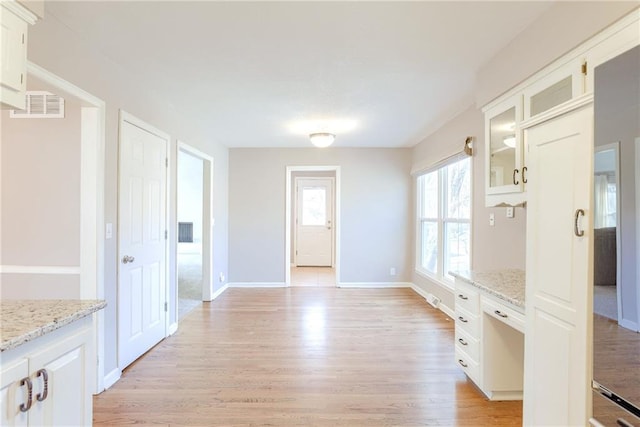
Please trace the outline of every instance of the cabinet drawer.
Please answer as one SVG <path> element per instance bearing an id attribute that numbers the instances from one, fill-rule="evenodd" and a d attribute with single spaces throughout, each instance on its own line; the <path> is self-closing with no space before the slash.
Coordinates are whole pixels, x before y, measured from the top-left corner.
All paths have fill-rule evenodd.
<path id="1" fill-rule="evenodd" d="M 478 339 L 480 335 L 479 317 L 468 312 L 462 308 L 458 307 L 457 306 L 455 316 L 455 326 L 456 330 L 462 330 L 470 336 L 476 339 Z"/>
<path id="2" fill-rule="evenodd" d="M 482 310 L 489 315 L 501 321 L 519 331 L 524 333 L 525 327 L 525 319 L 524 315 L 516 311 L 505 305 L 493 300 L 483 298 L 482 303 Z"/>
<path id="3" fill-rule="evenodd" d="M 468 354 L 474 361 L 478 362 L 480 353 L 479 346 L 479 341 L 468 334 L 461 329 L 456 327 L 455 336 L 455 343 L 456 347 Z"/>
<path id="4" fill-rule="evenodd" d="M 471 379 L 478 385 L 480 384 L 480 371 L 479 364 L 475 362 L 472 358 L 463 351 L 456 347 L 455 354 L 455 358 L 458 365 L 465 373 Z"/>
<path id="5" fill-rule="evenodd" d="M 478 292 L 472 290 L 466 287 L 456 286 L 455 293 L 455 303 L 456 307 L 462 307 L 467 311 L 472 314 L 479 314 L 480 307 L 479 300 L 479 296 Z"/>

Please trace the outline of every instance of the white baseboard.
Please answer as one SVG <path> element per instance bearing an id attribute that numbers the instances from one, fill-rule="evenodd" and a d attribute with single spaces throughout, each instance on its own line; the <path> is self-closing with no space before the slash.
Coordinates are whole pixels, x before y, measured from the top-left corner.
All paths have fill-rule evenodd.
<path id="1" fill-rule="evenodd" d="M 437 308 L 448 316 L 453 319 L 454 317 L 454 311 L 440 301 L 438 304 Z M 424 298 L 428 301 L 429 297 L 429 293 L 427 292 L 423 289 L 416 285 L 412 283 L 411 288 L 418 294 Z"/>
<path id="2" fill-rule="evenodd" d="M 286 282 L 236 282 L 232 283 L 228 283 L 226 286 L 230 288 L 270 288 L 283 287 L 287 287 Z"/>
<path id="3" fill-rule="evenodd" d="M 210 301 L 212 301 L 214 300 L 221 295 L 229 288 L 229 284 L 226 284 L 214 292 Z"/>
<path id="4" fill-rule="evenodd" d="M 116 368 L 109 373 L 109 374 L 105 375 L 104 380 L 104 384 L 105 390 L 108 389 L 118 381 L 121 377 L 121 373 L 120 369 Z"/>
<path id="5" fill-rule="evenodd" d="M 640 331 L 638 323 L 625 319 L 623 319 L 619 324 L 620 326 L 633 331 Z"/>
<path id="6" fill-rule="evenodd" d="M 407 282 L 340 282 L 336 285 L 341 288 L 411 288 L 414 284 Z"/>
<path id="7" fill-rule="evenodd" d="M 176 322 L 170 325 L 169 324 L 168 335 L 166 336 L 170 336 L 173 335 L 176 331 L 177 333 L 178 327 L 178 323 Z"/>

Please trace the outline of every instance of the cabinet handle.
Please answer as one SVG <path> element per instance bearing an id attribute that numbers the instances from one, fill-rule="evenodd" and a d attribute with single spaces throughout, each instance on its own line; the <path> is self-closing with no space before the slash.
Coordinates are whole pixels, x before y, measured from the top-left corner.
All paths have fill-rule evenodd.
<path id="1" fill-rule="evenodd" d="M 468 322 L 468 320 L 461 316 L 458 317 L 458 318 L 461 322 L 466 323 Z"/>
<path id="2" fill-rule="evenodd" d="M 468 297 L 462 294 L 459 294 L 458 297 L 463 300 L 468 300 Z"/>
<path id="3" fill-rule="evenodd" d="M 467 346 L 468 344 L 463 338 L 459 338 L 458 340 L 460 344 L 463 344 L 461 345 Z"/>
<path id="4" fill-rule="evenodd" d="M 31 408 L 32 404 L 32 396 L 33 386 L 30 377 L 26 377 L 21 380 L 20 385 L 21 386 L 27 385 L 27 403 L 22 403 L 19 408 L 21 412 L 26 412 Z"/>
<path id="5" fill-rule="evenodd" d="M 575 211 L 574 224 L 574 234 L 578 237 L 580 237 L 584 236 L 584 230 L 579 230 L 579 220 L 580 216 L 584 216 L 586 212 L 582 209 L 578 209 Z"/>
<path id="6" fill-rule="evenodd" d="M 37 377 L 43 377 L 43 389 L 42 393 L 38 393 L 36 396 L 36 400 L 40 402 L 44 401 L 48 396 L 48 374 L 47 370 L 43 368 L 37 371 Z"/>
<path id="7" fill-rule="evenodd" d="M 528 181 L 526 178 L 526 175 L 525 175 L 528 170 L 528 169 L 525 165 L 522 169 L 522 181 L 525 185 Z"/>
<path id="8" fill-rule="evenodd" d="M 468 366 L 462 359 L 458 359 L 458 363 L 465 368 L 469 367 Z"/>
<path id="9" fill-rule="evenodd" d="M 503 318 L 507 318 L 508 316 L 509 315 L 505 314 L 498 310 L 495 310 L 494 313 L 499 316 Z"/>
<path id="10" fill-rule="evenodd" d="M 513 176 L 512 174 L 513 183 L 514 185 L 518 185 L 519 183 L 520 182 L 516 180 L 516 174 L 519 173 L 519 168 L 518 170 L 517 168 L 513 170 Z"/>
<path id="11" fill-rule="evenodd" d="M 616 421 L 616 424 L 621 427 L 634 427 L 631 423 L 622 418 L 618 418 Z"/>

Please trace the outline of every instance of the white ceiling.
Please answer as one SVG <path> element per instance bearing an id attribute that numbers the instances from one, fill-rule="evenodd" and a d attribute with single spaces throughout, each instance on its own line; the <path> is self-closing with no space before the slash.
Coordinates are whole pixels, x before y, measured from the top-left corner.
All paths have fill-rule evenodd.
<path id="1" fill-rule="evenodd" d="M 336 131 L 336 147 L 406 147 L 415 145 L 449 119 L 473 103 L 473 88 L 476 71 L 551 5 L 547 2 L 186 2 L 149 1 L 65 2 L 46 2 L 46 19 L 58 19 L 131 74 L 146 89 L 160 95 L 175 109 L 205 125 L 213 139 L 230 147 L 309 147 L 309 142 L 298 122 L 312 120 L 350 120 L 354 126 L 349 130 L 318 127 L 315 131 Z"/>

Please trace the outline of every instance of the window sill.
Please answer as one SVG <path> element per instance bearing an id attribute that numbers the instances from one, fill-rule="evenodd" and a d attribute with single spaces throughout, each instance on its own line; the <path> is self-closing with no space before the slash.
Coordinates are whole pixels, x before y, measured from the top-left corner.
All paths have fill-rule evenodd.
<path id="1" fill-rule="evenodd" d="M 438 278 L 422 270 L 415 268 L 415 272 L 421 277 L 431 281 L 444 288 L 451 291 L 455 291 L 454 283 L 453 281 L 449 281 Z"/>

